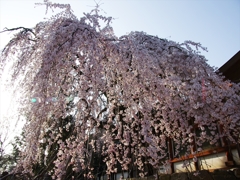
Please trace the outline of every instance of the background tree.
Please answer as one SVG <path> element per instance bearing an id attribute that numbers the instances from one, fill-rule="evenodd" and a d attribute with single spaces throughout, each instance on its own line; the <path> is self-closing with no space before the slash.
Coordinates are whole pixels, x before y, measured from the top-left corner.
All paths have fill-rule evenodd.
<path id="1" fill-rule="evenodd" d="M 4 152 L 0 159 L 0 173 L 7 172 L 11 172 L 17 165 L 18 159 L 19 161 L 21 151 L 24 147 L 23 148 L 24 142 L 24 136 L 23 132 L 20 136 L 16 136 L 12 142 L 10 142 L 8 143 L 12 145 L 11 153 L 9 147 L 8 150 L 10 152 Z"/>
<path id="2" fill-rule="evenodd" d="M 1 117 L 2 121 L 3 122 L 0 122 L 0 155 L 0 173 L 4 171 L 8 171 L 13 162 L 12 161 L 13 156 L 8 153 L 9 150 L 11 145 L 9 136 L 10 136 L 11 129 L 8 122 L 5 117 Z"/>
<path id="3" fill-rule="evenodd" d="M 46 21 L 38 23 L 33 29 L 21 27 L 4 30 L 6 31 L 19 30 L 2 51 L 1 62 L 1 69 L 10 64 L 12 77 L 10 82 L 19 84 L 18 91 L 21 95 L 19 113 L 27 117 L 24 131 L 26 142 L 19 164 L 18 169 L 33 176 L 39 175 L 44 171 L 36 171 L 43 167 L 56 179 L 67 179 L 70 170 L 73 177 L 81 179 L 92 179 L 96 172 L 96 168 L 93 157 L 100 154 L 107 168 L 106 174 L 117 173 L 119 166 L 122 171 L 137 171 L 136 176 L 147 176 L 153 173 L 166 160 L 167 154 L 166 138 L 171 138 L 176 146 L 176 156 L 181 145 L 185 145 L 187 153 L 191 151 L 194 138 L 199 148 L 206 141 L 212 144 L 216 143 L 220 137 L 224 136 L 234 143 L 239 142 L 240 121 L 239 123 L 240 110 L 239 84 L 232 83 L 231 89 L 228 82 L 214 72 L 213 68 L 208 65 L 205 58 L 199 53 L 198 48 L 205 50 L 200 44 L 188 41 L 181 44 L 149 35 L 143 32 L 132 32 L 127 35 L 116 37 L 110 25 L 112 18 L 100 15 L 98 6 L 78 20 L 71 12 L 70 5 L 55 4 L 45 0 L 43 4 L 50 8 L 58 7 L 65 10 Z M 214 133 L 219 124 L 224 128 L 221 135 Z M 198 137 L 192 131 L 194 125 L 198 126 L 200 130 Z M 210 135 L 206 133 L 207 129 L 211 131 Z"/>

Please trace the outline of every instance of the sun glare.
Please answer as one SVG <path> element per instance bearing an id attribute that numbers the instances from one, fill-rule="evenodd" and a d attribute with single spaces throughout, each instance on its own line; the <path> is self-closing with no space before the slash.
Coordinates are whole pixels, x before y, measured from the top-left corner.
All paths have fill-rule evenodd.
<path id="1" fill-rule="evenodd" d="M 10 87 L 7 85 L 8 76 L 9 74 L 5 71 L 4 75 L 1 77 L 0 92 L 0 139 L 3 143 L 3 144 L 5 151 L 4 153 L 10 153 L 12 148 L 11 144 L 9 143 L 13 142 L 15 136 L 20 135 L 22 131 L 22 128 L 24 124 L 22 120 L 20 121 L 19 122 L 18 109 L 18 105 L 16 97 L 17 96 L 13 94 L 14 88 L 15 87 Z"/>
<path id="2" fill-rule="evenodd" d="M 1 117 L 2 117 L 6 116 L 9 111 L 9 107 L 11 103 L 11 94 L 5 90 L 6 91 L 2 90 L 1 89 L 0 100 L 0 111 Z"/>

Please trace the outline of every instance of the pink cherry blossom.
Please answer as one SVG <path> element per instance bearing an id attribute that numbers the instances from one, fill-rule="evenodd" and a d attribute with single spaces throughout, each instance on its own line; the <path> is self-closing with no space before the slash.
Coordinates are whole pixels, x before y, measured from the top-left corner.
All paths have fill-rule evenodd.
<path id="1" fill-rule="evenodd" d="M 25 116 L 27 122 L 24 128 L 26 141 L 18 167 L 28 173 L 33 174 L 31 167 L 42 159 L 41 157 L 51 153 L 50 148 L 54 143 L 58 146 L 56 158 L 53 162 L 54 166 L 51 172 L 55 179 L 61 179 L 65 176 L 67 167 L 71 167 L 74 172 L 82 173 L 87 178 L 92 178 L 94 169 L 91 162 L 94 153 L 100 155 L 107 166 L 107 174 L 116 173 L 118 163 L 125 172 L 135 166 L 140 177 L 147 176 L 146 165 L 150 165 L 157 170 L 168 158 L 168 149 L 167 142 L 169 138 L 175 145 L 175 157 L 183 146 L 187 148 L 187 153 L 191 153 L 193 140 L 198 147 L 197 152 L 201 151 L 202 144 L 207 141 L 214 145 L 221 137 L 226 137 L 234 143 L 240 142 L 239 138 L 240 126 L 239 122 L 240 114 L 240 88 L 239 84 L 232 83 L 232 87 L 207 64 L 205 57 L 199 53 L 198 49 L 206 50 L 201 44 L 190 41 L 186 41 L 181 44 L 149 35 L 143 32 L 133 32 L 117 38 L 110 24 L 113 18 L 100 15 L 98 8 L 78 19 L 73 15 L 69 5 L 56 4 L 44 1 L 47 8 L 62 8 L 63 12 L 44 22 L 40 22 L 32 29 L 23 28 L 16 34 L 3 51 L 1 57 L 1 72 L 7 65 L 11 64 L 11 76 L 10 83 L 18 85 L 18 90 L 21 94 L 19 115 Z M 37 96 L 42 99 L 37 103 L 32 103 L 26 100 Z M 67 124 L 63 124 L 63 119 L 73 117 Z M 222 132 L 218 135 L 217 128 L 221 124 Z M 192 127 L 197 127 L 200 132 L 195 134 Z M 63 137 L 68 132 L 70 136 Z M 44 150 L 43 145 L 47 146 Z"/>

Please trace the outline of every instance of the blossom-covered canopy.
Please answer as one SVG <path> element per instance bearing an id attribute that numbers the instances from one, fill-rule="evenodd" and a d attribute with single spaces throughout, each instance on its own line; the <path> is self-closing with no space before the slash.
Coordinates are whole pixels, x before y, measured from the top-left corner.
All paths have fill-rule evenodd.
<path id="1" fill-rule="evenodd" d="M 93 177 L 94 166 L 92 162 L 93 154 L 100 154 L 106 165 L 108 174 L 118 171 L 118 167 L 126 171 L 136 166 L 140 176 L 147 175 L 148 165 L 156 169 L 169 159 L 167 142 L 170 138 L 175 145 L 174 155 L 177 156 L 180 148 L 184 146 L 189 153 L 201 147 L 205 141 L 215 145 L 222 136 L 233 142 L 239 142 L 240 122 L 240 109 L 239 84 L 233 83 L 229 88 L 229 82 L 224 80 L 206 62 L 206 58 L 198 53 L 198 48 L 202 48 L 200 44 L 188 40 L 182 44 L 149 35 L 143 32 L 133 32 L 120 37 L 116 37 L 110 25 L 112 18 L 101 16 L 98 7 L 78 20 L 72 13 L 69 5 L 52 4 L 45 0 L 46 7 L 59 7 L 65 9 L 62 13 L 56 15 L 47 21 L 38 23 L 33 29 L 18 27 L 19 31 L 6 46 L 1 55 L 1 69 L 11 63 L 11 83 L 18 83 L 21 94 L 21 107 L 19 113 L 27 119 L 24 131 L 26 138 L 26 142 L 19 165 L 25 172 L 32 173 L 34 165 L 44 156 L 47 170 L 49 162 L 55 164 L 50 173 L 57 179 L 64 178 L 69 167 L 76 173 L 82 173 L 88 178 Z M 46 159 L 52 151 L 58 151 L 52 161 Z M 199 135 L 194 133 L 193 129 L 197 127 L 200 131 Z M 221 133 L 217 133 L 217 129 L 221 126 Z"/>

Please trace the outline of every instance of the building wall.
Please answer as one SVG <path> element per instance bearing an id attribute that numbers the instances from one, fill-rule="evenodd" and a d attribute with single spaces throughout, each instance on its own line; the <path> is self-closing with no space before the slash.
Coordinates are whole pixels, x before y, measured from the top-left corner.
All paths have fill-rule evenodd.
<path id="1" fill-rule="evenodd" d="M 223 153 L 218 153 L 202 157 L 199 158 L 198 163 L 199 166 L 201 170 L 208 170 L 224 168 L 226 167 L 225 162 L 228 161 L 227 158 L 226 153 L 222 152 Z"/>
<path id="2" fill-rule="evenodd" d="M 188 160 L 183 162 L 178 162 L 174 163 L 174 172 L 176 173 L 185 172 L 189 172 L 196 171 L 196 169 L 192 160 Z M 185 166 L 186 163 L 186 168 Z"/>

